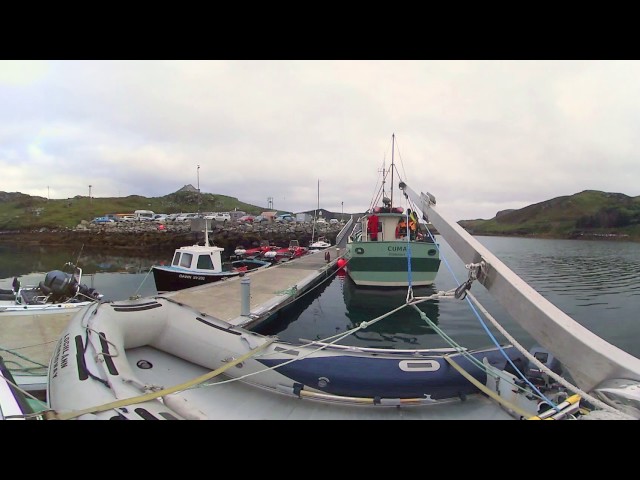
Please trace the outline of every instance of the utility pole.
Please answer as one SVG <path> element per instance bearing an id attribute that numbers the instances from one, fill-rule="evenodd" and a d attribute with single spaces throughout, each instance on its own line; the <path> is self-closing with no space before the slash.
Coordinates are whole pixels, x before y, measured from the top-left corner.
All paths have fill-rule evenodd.
<path id="1" fill-rule="evenodd" d="M 344 202 L 342 200 L 341 205 L 341 221 L 344 221 L 343 214 L 344 213 L 343 210 L 344 210 L 343 207 Z"/>
<path id="2" fill-rule="evenodd" d="M 197 181 L 198 199 L 198 217 L 200 213 L 200 195 L 199 176 L 199 172 L 200 166 L 198 163 L 197 168 Z"/>
<path id="3" fill-rule="evenodd" d="M 89 185 L 89 199 L 91 203 L 91 191 L 92 185 Z"/>

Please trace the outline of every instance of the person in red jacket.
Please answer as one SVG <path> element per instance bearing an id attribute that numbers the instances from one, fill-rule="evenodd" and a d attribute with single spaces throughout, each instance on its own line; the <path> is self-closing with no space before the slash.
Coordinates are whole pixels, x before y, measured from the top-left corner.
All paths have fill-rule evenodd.
<path id="1" fill-rule="evenodd" d="M 377 215 L 371 215 L 368 219 L 367 229 L 367 233 L 370 235 L 370 240 L 373 241 L 377 241 L 378 239 L 378 229 L 379 219 Z"/>

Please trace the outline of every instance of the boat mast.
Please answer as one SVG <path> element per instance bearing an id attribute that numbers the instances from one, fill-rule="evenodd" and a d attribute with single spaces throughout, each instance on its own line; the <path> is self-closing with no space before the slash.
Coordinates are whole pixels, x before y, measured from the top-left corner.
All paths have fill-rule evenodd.
<path id="1" fill-rule="evenodd" d="M 391 189 L 390 187 L 391 192 L 391 196 L 390 201 L 391 199 L 390 207 L 393 208 L 393 189 L 394 191 L 393 184 L 393 180 L 394 160 L 394 144 L 395 134 L 392 134 L 392 147 L 391 168 Z"/>
<path id="2" fill-rule="evenodd" d="M 317 193 L 317 207 L 315 211 L 314 212 L 314 220 L 313 224 L 312 233 L 311 243 L 313 243 L 315 236 L 315 231 L 317 215 L 319 208 L 319 180 L 318 178 Z"/>

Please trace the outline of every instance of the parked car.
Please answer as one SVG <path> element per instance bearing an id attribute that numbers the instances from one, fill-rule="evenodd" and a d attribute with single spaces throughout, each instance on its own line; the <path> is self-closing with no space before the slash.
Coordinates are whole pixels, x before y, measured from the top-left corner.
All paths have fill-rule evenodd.
<path id="1" fill-rule="evenodd" d="M 238 223 L 253 223 L 255 217 L 251 215 L 244 215 L 238 219 Z"/>
<path id="2" fill-rule="evenodd" d="M 229 213 L 223 212 L 219 212 L 221 213 L 215 213 L 209 218 L 218 222 L 224 222 L 231 221 L 231 217 Z"/>
<path id="3" fill-rule="evenodd" d="M 279 223 L 284 222 L 288 223 L 291 222 L 295 222 L 295 218 L 291 215 L 285 214 L 281 215 L 280 215 L 275 218 L 275 221 Z"/>
<path id="4" fill-rule="evenodd" d="M 269 218 L 266 217 L 261 215 L 259 215 L 254 218 L 253 223 L 261 223 L 259 224 L 267 223 L 269 222 Z"/>
<path id="5" fill-rule="evenodd" d="M 316 221 L 317 224 L 327 224 L 327 222 L 323 217 L 319 217 Z"/>
<path id="6" fill-rule="evenodd" d="M 111 218 L 104 216 L 100 216 L 102 217 L 97 217 L 90 221 L 92 222 L 89 223 L 98 224 L 102 224 L 115 223 L 115 221 Z"/>
<path id="7" fill-rule="evenodd" d="M 190 220 L 198 217 L 198 213 L 186 213 L 178 216 L 175 219 L 176 222 L 182 222 Z"/>
<path id="8" fill-rule="evenodd" d="M 338 219 L 333 218 L 329 220 L 329 224 L 332 225 L 337 225 L 339 223 Z"/>

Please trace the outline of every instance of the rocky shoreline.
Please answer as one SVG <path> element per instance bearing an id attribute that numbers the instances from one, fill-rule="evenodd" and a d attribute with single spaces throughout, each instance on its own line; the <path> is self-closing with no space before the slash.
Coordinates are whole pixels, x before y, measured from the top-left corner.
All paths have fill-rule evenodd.
<path id="1" fill-rule="evenodd" d="M 165 253 L 171 254 L 177 247 L 199 243 L 204 244 L 204 228 L 198 222 L 170 223 L 160 225 L 153 222 L 121 222 L 112 224 L 96 225 L 83 222 L 74 229 L 41 229 L 29 231 L 20 231 L 0 232 L 0 245 L 4 244 L 30 246 L 64 246 L 76 248 L 84 247 L 109 252 L 119 251 Z M 290 240 L 298 240 L 303 247 L 310 243 L 313 231 L 313 225 L 309 223 L 281 224 L 275 223 L 265 225 L 235 224 L 214 222 L 209 228 L 209 239 L 211 243 L 224 248 L 226 254 L 231 255 L 237 246 L 248 248 L 260 245 L 260 242 L 266 240 L 275 245 L 287 246 Z M 343 225 L 317 225 L 314 237 L 324 236 L 333 243 Z"/>

